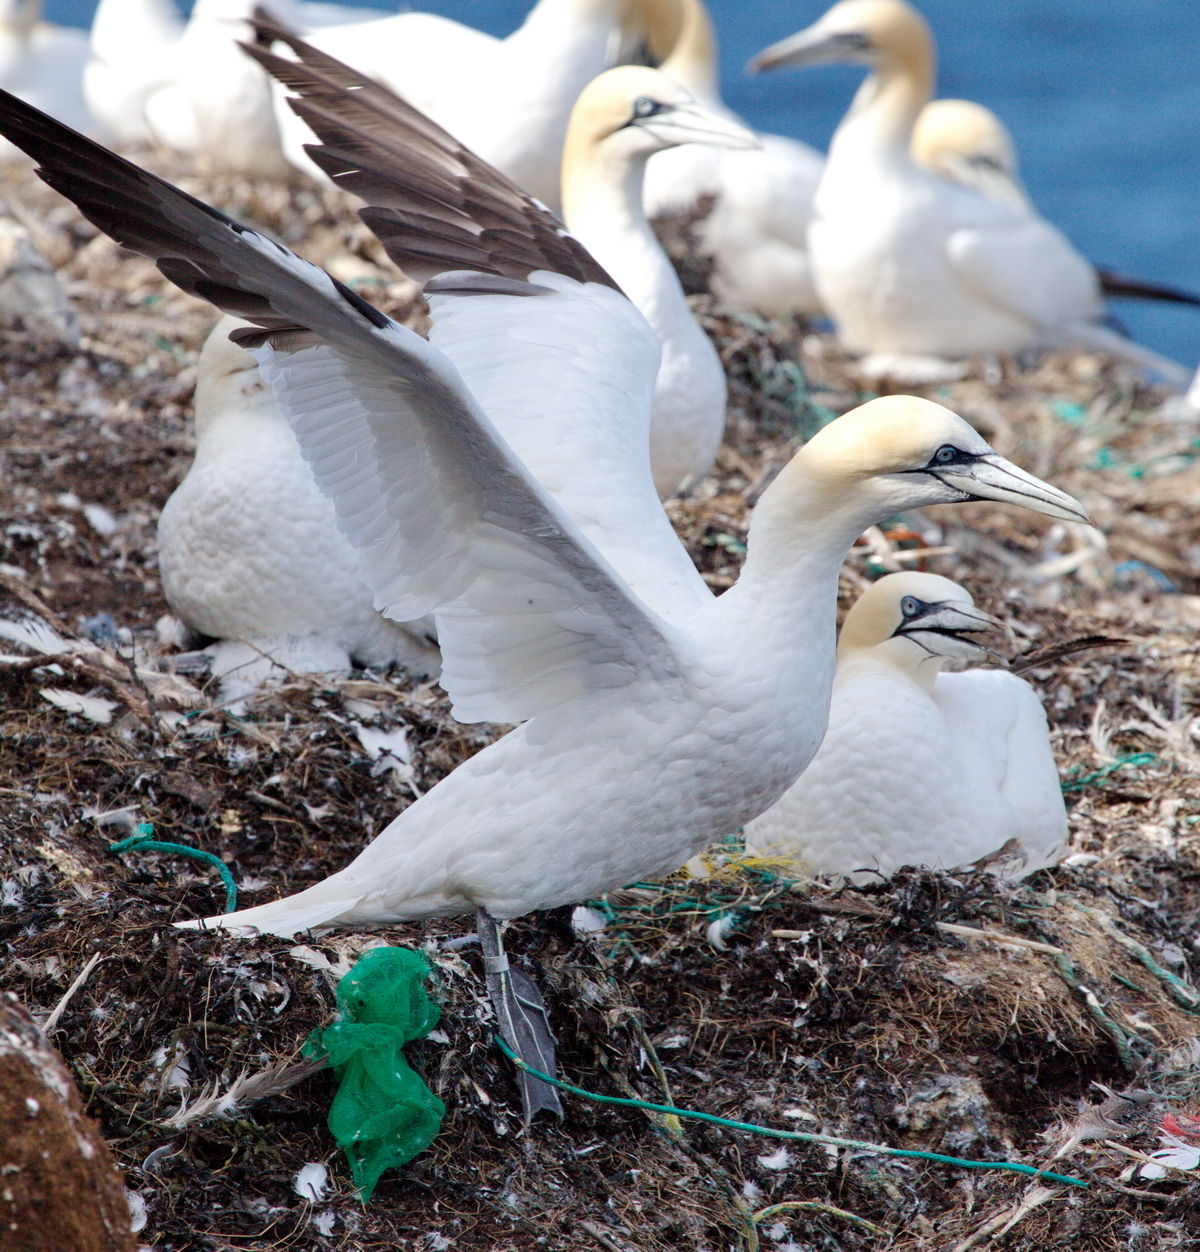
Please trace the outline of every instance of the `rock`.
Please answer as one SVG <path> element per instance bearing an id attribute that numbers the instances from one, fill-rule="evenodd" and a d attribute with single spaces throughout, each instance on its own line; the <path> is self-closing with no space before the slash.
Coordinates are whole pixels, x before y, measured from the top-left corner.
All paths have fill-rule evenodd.
<path id="1" fill-rule="evenodd" d="M 24 227 L 12 218 L 0 215 L 0 324 L 23 331 L 42 342 L 79 346 L 80 336 L 76 315 L 53 269 L 37 250 Z"/>
<path id="2" fill-rule="evenodd" d="M 84 1114 L 81 1098 L 65 1065 L 35 1023 L 11 995 L 0 999 L 0 1191 L 0 1252 L 133 1252 L 135 1245 L 130 1228 L 130 1212 L 122 1181 L 96 1123 Z"/>

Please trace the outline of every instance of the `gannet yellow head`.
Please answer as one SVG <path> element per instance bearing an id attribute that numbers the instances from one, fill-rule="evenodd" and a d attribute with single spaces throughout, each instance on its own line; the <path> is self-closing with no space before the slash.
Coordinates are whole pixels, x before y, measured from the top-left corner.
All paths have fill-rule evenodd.
<path id="1" fill-rule="evenodd" d="M 869 402 L 829 423 L 802 447 L 764 495 L 755 511 L 785 524 L 811 525 L 812 515 L 844 517 L 847 525 L 861 523 L 860 530 L 880 519 L 916 507 L 987 499 L 1019 505 L 1055 518 L 1086 522 L 1086 511 L 1075 499 L 1039 480 L 997 454 L 976 430 L 953 412 L 933 402 L 910 396 L 887 396 Z"/>
<path id="2" fill-rule="evenodd" d="M 839 637 L 838 654 L 839 662 L 863 650 L 880 651 L 888 660 L 911 673 L 920 671 L 931 679 L 948 659 L 955 658 L 980 659 L 988 650 L 968 637 L 1000 627 L 999 621 L 975 607 L 967 590 L 946 578 L 933 574 L 907 571 L 884 576 L 863 593 L 847 615 Z"/>
<path id="3" fill-rule="evenodd" d="M 225 316 L 214 326 L 202 348 L 196 365 L 195 422 L 197 434 L 201 434 L 216 416 L 257 394 L 269 395 L 269 390 L 259 375 L 256 360 L 246 351 L 228 339 L 231 330 L 252 325 L 240 318 Z"/>
<path id="4" fill-rule="evenodd" d="M 923 109 L 913 134 L 912 151 L 914 159 L 927 168 L 951 178 L 956 177 L 952 170 L 945 168 L 947 161 L 957 157 L 987 165 L 1012 177 L 1017 175 L 1017 156 L 1011 136 L 999 118 L 987 108 L 972 101 L 953 99 L 933 100 Z"/>
<path id="5" fill-rule="evenodd" d="M 661 70 L 701 100 L 719 100 L 716 39 L 712 21 L 702 0 L 643 0 L 643 7 L 647 52 Z"/>
<path id="6" fill-rule="evenodd" d="M 848 62 L 882 68 L 906 68 L 932 80 L 934 48 L 931 32 L 923 16 L 904 0 L 842 0 L 831 8 L 814 24 L 758 53 L 749 64 L 751 72 L 797 65 L 807 66 Z"/>
<path id="7" fill-rule="evenodd" d="M 988 109 L 972 101 L 948 99 L 930 101 L 922 110 L 913 131 L 910 148 L 913 159 L 920 165 L 941 177 L 1018 208 L 1029 209 L 1029 200 L 1019 179 L 1017 155 L 1011 136 L 1001 121 Z"/>
<path id="8" fill-rule="evenodd" d="M 564 167 L 582 162 L 599 148 L 630 157 L 646 157 L 658 151 L 692 141 L 730 148 L 754 148 L 760 146 L 757 137 L 745 127 L 699 105 L 689 91 L 658 70 L 642 66 L 620 66 L 598 76 L 583 90 L 572 112 L 564 152 Z"/>

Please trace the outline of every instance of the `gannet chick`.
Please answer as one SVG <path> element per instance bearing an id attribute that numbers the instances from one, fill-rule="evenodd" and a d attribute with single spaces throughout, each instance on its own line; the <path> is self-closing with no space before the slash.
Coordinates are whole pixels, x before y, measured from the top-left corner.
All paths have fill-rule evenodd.
<path id="1" fill-rule="evenodd" d="M 750 64 L 757 69 L 845 62 L 868 65 L 871 70 L 834 135 L 815 201 L 808 241 L 818 295 L 848 347 L 866 354 L 864 373 L 914 379 L 947 376 L 946 359 L 1075 344 L 1125 357 L 1181 384 L 1181 368 L 1097 324 L 1104 312 L 1096 273 L 1059 231 L 1026 207 L 1002 202 L 941 178 L 915 163 L 910 152 L 914 127 L 932 92 L 934 47 L 925 19 L 904 0 L 841 0 L 811 27 L 764 50 Z"/>
<path id="2" fill-rule="evenodd" d="M 348 671 L 352 660 L 367 667 L 398 663 L 419 677 L 437 673 L 439 662 L 431 622 L 396 624 L 374 609 L 372 594 L 359 575 L 356 553 L 338 529 L 333 505 L 319 490 L 298 443 L 251 355 L 228 339 L 231 329 L 248 324 L 227 316 L 211 331 L 198 360 L 195 405 L 196 455 L 187 475 L 163 508 L 158 527 L 159 564 L 164 594 L 175 615 L 199 634 L 229 642 L 211 649 L 225 699 L 245 694 L 268 676 L 271 658 L 292 671 Z"/>
<path id="3" fill-rule="evenodd" d="M 602 74 L 583 91 L 572 113 L 564 151 L 562 205 L 567 226 L 637 306 L 658 335 L 662 351 L 651 419 L 650 452 L 656 488 L 663 499 L 694 482 L 710 469 L 724 432 L 727 397 L 726 376 L 716 349 L 692 313 L 674 269 L 649 226 L 642 205 L 642 180 L 648 156 L 678 145 L 752 149 L 758 141 L 745 127 L 697 104 L 689 92 L 657 70 L 624 65 Z"/>
<path id="4" fill-rule="evenodd" d="M 82 77 L 87 54 L 87 37 L 85 32 L 41 21 L 42 0 L 0 0 L 0 86 L 75 129 L 87 132 L 92 126 L 92 119 L 84 99 Z M 0 161 L 12 160 L 21 154 L 7 144 L 0 146 Z"/>
<path id="5" fill-rule="evenodd" d="M 692 213 L 706 197 L 713 197 L 712 208 L 698 229 L 700 252 L 712 258 L 711 288 L 724 304 L 770 316 L 820 313 L 807 253 L 807 233 L 813 198 L 823 167 L 823 156 L 810 147 L 786 136 L 758 133 L 759 149 L 733 152 L 688 145 L 657 154 L 648 161 L 643 203 L 650 218 Z M 711 20 L 702 0 L 674 0 L 650 6 L 646 14 L 650 51 L 660 54 L 660 70 L 688 89 L 702 106 L 733 121 L 741 121 L 723 103 L 719 91 L 716 41 Z"/>
<path id="6" fill-rule="evenodd" d="M 760 855 L 789 857 L 816 873 L 868 880 L 908 864 L 948 869 L 979 860 L 1014 839 L 1022 846 L 1020 877 L 1055 863 L 1067 837 L 1067 819 L 1043 707 L 1033 689 L 1016 675 L 993 668 L 941 673 L 948 660 L 982 658 L 987 652 L 969 636 L 998 626 L 959 585 L 934 574 L 908 572 L 885 575 L 863 594 L 847 615 L 839 640 L 828 731 L 812 763 L 778 803 L 745 826 L 746 850 Z"/>
<path id="7" fill-rule="evenodd" d="M 359 25 L 327 28 L 312 35 L 310 44 L 393 90 L 522 188 L 556 211 L 560 204 L 560 164 L 570 111 L 584 86 L 612 64 L 612 51 L 623 30 L 630 28 L 637 0 L 538 0 L 520 27 L 502 41 L 425 13 L 402 13 Z M 276 109 L 288 159 L 304 172 L 323 177 L 302 149 L 313 137 L 277 92 Z"/>
<path id="8" fill-rule="evenodd" d="M 553 1045 L 540 1001 L 511 971 L 500 942 L 499 920 L 595 896 L 628 882 L 671 872 L 719 835 L 752 819 L 782 795 L 815 754 L 825 730 L 835 665 L 834 610 L 839 569 L 854 539 L 873 522 L 913 507 L 991 498 L 1071 520 L 1085 519 L 1079 503 L 1000 458 L 968 423 L 937 404 L 910 397 L 883 397 L 832 422 L 800 449 L 755 506 L 741 579 L 719 599 L 708 594 L 656 502 L 647 453 L 649 409 L 658 363 L 654 333 L 576 242 L 491 200 L 503 229 L 477 233 L 459 210 L 429 195 L 441 177 L 444 195 L 455 186 L 444 133 L 404 113 L 351 153 L 327 153 L 330 168 L 358 169 L 353 186 L 394 191 L 390 202 L 367 211 L 415 254 L 477 256 L 489 269 L 443 273 L 426 285 L 449 320 L 473 328 L 483 390 L 507 397 L 510 423 L 529 385 L 528 426 L 554 422 L 539 385 L 542 371 L 558 377 L 555 398 L 579 397 L 628 493 L 609 522 L 605 552 L 588 538 L 582 520 L 612 487 L 586 482 L 593 466 L 567 464 L 589 432 L 571 432 L 555 470 L 567 480 L 574 516 L 540 484 L 446 355 L 298 256 L 1 92 L 0 131 L 39 162 L 39 175 L 118 242 L 152 259 L 181 289 L 248 317 L 262 330 L 234 332 L 255 355 L 385 614 L 398 621 L 434 613 L 443 656 L 442 680 L 460 720 L 523 723 L 462 765 L 407 809 L 344 870 L 286 899 L 197 923 L 286 934 L 329 924 L 364 925 L 475 911 L 500 1027 L 517 1056 L 552 1075 Z M 411 151 L 425 199 L 400 198 L 380 170 L 397 149 Z M 539 251 L 593 267 L 589 282 L 539 268 Z M 525 1114 L 559 1106 L 551 1088 L 524 1075 Z M 627 369 L 616 388 L 592 358 L 612 347 Z M 313 96 L 295 106 L 337 134 Z M 412 231 L 423 220 L 440 223 L 438 235 Z"/>

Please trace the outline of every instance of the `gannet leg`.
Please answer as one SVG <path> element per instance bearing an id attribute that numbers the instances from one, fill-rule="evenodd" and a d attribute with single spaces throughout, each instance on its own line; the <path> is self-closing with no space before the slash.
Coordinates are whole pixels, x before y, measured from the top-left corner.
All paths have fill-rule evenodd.
<path id="1" fill-rule="evenodd" d="M 510 965 L 503 947 L 499 922 L 482 909 L 476 915 L 477 929 L 483 954 L 486 980 L 490 997 L 496 1011 L 501 1035 L 515 1054 L 527 1064 L 551 1076 L 557 1076 L 554 1042 L 541 993 L 531 979 Z M 561 1117 L 563 1111 L 556 1088 L 518 1069 L 518 1081 L 523 1103 L 525 1121 L 529 1123 L 537 1112 L 545 1110 Z"/>

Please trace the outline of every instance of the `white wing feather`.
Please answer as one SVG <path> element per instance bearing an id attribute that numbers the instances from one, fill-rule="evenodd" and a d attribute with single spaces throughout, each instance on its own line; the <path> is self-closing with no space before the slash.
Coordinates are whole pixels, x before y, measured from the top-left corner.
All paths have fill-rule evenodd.
<path id="1" fill-rule="evenodd" d="M 1065 323 L 1099 317 L 1104 311 L 1094 269 L 1051 224 L 1031 214 L 1015 215 L 1012 225 L 992 223 L 978 229 L 965 228 L 954 231 L 947 241 L 947 253 L 960 281 L 975 296 L 1029 322 L 1035 328 L 1054 331 Z"/>
<path id="2" fill-rule="evenodd" d="M 664 626 L 530 475 L 482 411 L 450 361 L 435 347 L 396 323 L 374 326 L 352 313 L 321 271 L 289 256 L 313 287 L 329 287 L 328 318 L 305 308 L 303 323 L 329 341 L 288 350 L 266 346 L 254 352 L 324 492 L 334 501 L 342 530 L 359 553 L 361 574 L 376 596 L 376 606 L 397 621 L 436 612 L 444 661 L 443 680 L 461 720 L 522 721 L 586 689 L 617 686 L 648 672 L 672 673 L 675 659 Z"/>
<path id="3" fill-rule="evenodd" d="M 470 391 L 522 462 L 646 603 L 667 619 L 678 619 L 711 601 L 712 595 L 670 525 L 655 491 L 649 456 L 649 420 L 659 360 L 658 337 L 630 301 L 610 288 L 539 270 L 529 280 L 554 292 L 535 299 L 526 296 L 433 294 L 429 301 L 434 324 L 429 339 L 454 362 Z"/>

